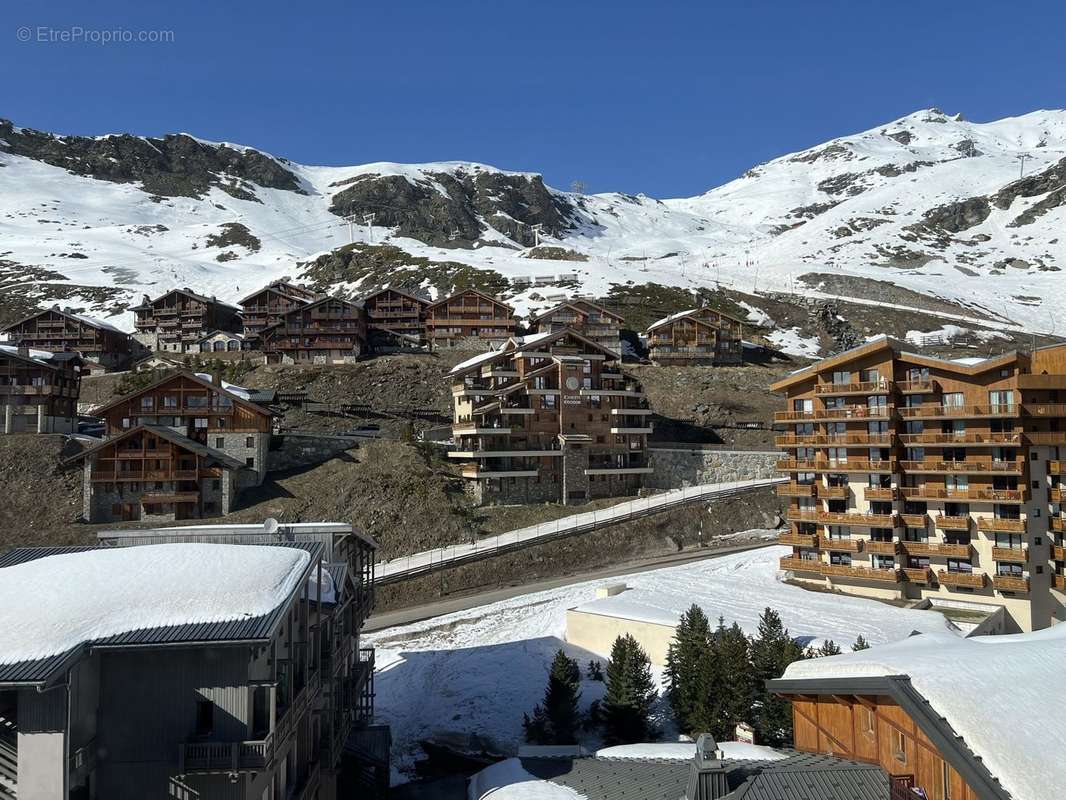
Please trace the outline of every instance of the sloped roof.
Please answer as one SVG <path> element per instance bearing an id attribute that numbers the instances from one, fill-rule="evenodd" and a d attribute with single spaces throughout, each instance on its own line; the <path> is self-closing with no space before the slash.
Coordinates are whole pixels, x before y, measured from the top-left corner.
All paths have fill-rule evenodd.
<path id="1" fill-rule="evenodd" d="M 141 310 L 148 308 L 172 294 L 179 293 L 192 298 L 201 302 L 213 304 L 239 311 L 238 307 L 214 298 L 205 296 L 197 293 L 186 287 L 172 289 L 145 303 L 130 307 L 130 311 Z"/>
<path id="2" fill-rule="evenodd" d="M 195 373 L 187 370 L 183 370 L 174 374 L 168 375 L 144 388 L 128 394 L 105 405 L 93 409 L 93 415 L 98 416 L 108 410 L 157 388 L 170 381 L 180 378 L 186 378 L 207 388 L 220 393 L 246 408 L 265 416 L 273 416 L 270 411 L 245 398 L 202 378 Z"/>
<path id="3" fill-rule="evenodd" d="M 458 297 L 465 294 L 472 293 L 495 304 L 503 306 L 513 312 L 515 308 L 507 303 L 476 289 L 469 288 L 456 291 L 449 296 L 429 304 L 426 308 L 434 308 L 446 303 L 454 298 Z"/>
<path id="4" fill-rule="evenodd" d="M 19 348 L 14 345 L 0 344 L 0 355 L 15 358 L 19 360 L 54 369 L 58 369 L 57 362 L 65 359 L 57 358 L 65 354 L 33 349 L 29 349 L 25 355 L 19 353 Z M 71 352 L 70 356 L 76 356 L 77 354 Z"/>
<path id="5" fill-rule="evenodd" d="M 94 318 L 55 307 L 42 309 L 0 329 L 0 331 L 7 331 L 46 313 L 55 313 L 97 329 L 110 331 L 124 335 L 130 334 L 110 324 Z"/>
<path id="6" fill-rule="evenodd" d="M 674 322 L 680 319 L 691 318 L 693 322 L 697 322 L 712 328 L 716 326 L 708 320 L 693 315 L 698 314 L 702 311 L 708 311 L 721 317 L 743 325 L 744 321 L 717 309 L 706 306 L 701 306 L 698 308 L 692 308 L 672 314 L 654 322 L 648 326 L 648 330 L 652 331 L 670 322 Z"/>
<path id="7" fill-rule="evenodd" d="M 105 440 L 66 459 L 63 463 L 73 463 L 121 441 L 139 432 L 150 432 L 163 438 L 186 450 L 210 459 L 229 469 L 240 469 L 245 467 L 244 463 L 222 452 L 187 437 L 167 427 L 155 425 L 140 425 L 129 430 Z"/>
<path id="8" fill-rule="evenodd" d="M 431 305 L 431 301 L 407 291 L 395 287 L 387 286 L 365 296 L 361 299 L 365 302 L 387 292 L 391 292 L 402 295 L 425 306 Z"/>

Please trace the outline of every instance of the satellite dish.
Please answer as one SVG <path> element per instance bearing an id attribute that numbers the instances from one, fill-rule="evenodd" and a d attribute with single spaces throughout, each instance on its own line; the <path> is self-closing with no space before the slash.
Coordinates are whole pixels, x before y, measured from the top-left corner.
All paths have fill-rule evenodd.
<path id="1" fill-rule="evenodd" d="M 272 535 L 278 533 L 280 527 L 277 518 L 269 517 L 264 520 L 263 526 L 265 533 Z"/>

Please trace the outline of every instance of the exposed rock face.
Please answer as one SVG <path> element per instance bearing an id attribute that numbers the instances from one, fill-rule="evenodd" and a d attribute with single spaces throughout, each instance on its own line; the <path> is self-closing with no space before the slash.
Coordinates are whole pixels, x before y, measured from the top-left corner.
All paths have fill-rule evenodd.
<path id="1" fill-rule="evenodd" d="M 252 234 L 248 227 L 241 223 L 231 222 L 220 225 L 220 231 L 216 234 L 210 234 L 206 239 L 207 246 L 223 248 L 237 245 L 245 247 L 249 252 L 258 252 L 261 247 L 261 240 Z"/>
<path id="2" fill-rule="evenodd" d="M 982 197 L 975 197 L 935 207 L 924 214 L 922 226 L 957 233 L 982 223 L 989 216 L 991 209 L 988 198 Z"/>
<path id="3" fill-rule="evenodd" d="M 533 245 L 534 237 L 530 226 L 540 224 L 545 231 L 561 232 L 574 227 L 575 208 L 564 199 L 548 190 L 540 176 L 515 175 L 485 171 L 468 172 L 460 169 L 453 173 L 426 173 L 426 179 L 413 181 L 401 176 L 362 175 L 333 197 L 330 211 L 341 216 L 375 214 L 375 224 L 398 228 L 398 234 L 438 246 L 461 245 L 477 241 L 489 226 L 521 245 Z"/>
<path id="4" fill-rule="evenodd" d="M 182 196 L 200 198 L 212 187 L 217 187 L 239 199 L 256 200 L 255 186 L 305 193 L 296 176 L 275 159 L 250 149 L 238 149 L 222 145 L 206 144 L 185 134 L 172 134 L 159 138 L 138 137 L 126 134 L 96 138 L 73 136 L 58 136 L 29 129 L 15 127 L 8 120 L 0 120 L 0 140 L 6 143 L 6 151 L 68 170 L 74 174 L 117 183 L 140 183 L 145 192 L 159 196 Z"/>

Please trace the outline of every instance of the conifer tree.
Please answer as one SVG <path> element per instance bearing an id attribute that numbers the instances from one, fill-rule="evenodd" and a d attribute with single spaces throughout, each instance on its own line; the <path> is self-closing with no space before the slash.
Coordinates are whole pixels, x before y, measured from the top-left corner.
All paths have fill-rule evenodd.
<path id="1" fill-rule="evenodd" d="M 752 704 L 753 682 L 749 640 L 737 623 L 726 629 L 721 619 L 716 636 L 718 644 L 719 673 L 721 677 L 720 715 L 716 726 L 710 729 L 719 740 L 732 740 L 736 725 L 740 722 L 750 722 Z"/>
<path id="2" fill-rule="evenodd" d="M 752 722 L 760 742 L 772 746 L 782 746 L 792 743 L 792 717 L 790 703 L 765 689 L 765 682 L 780 677 L 788 665 L 805 657 L 805 649 L 789 635 L 776 611 L 766 608 L 760 619 L 757 636 L 751 641 L 751 658 L 753 687 Z"/>
<path id="3" fill-rule="evenodd" d="M 841 652 L 840 648 L 832 639 L 827 639 L 817 648 L 809 647 L 805 654 L 805 658 L 817 658 L 826 656 L 839 655 Z"/>
<path id="4" fill-rule="evenodd" d="M 870 648 L 870 646 L 866 639 L 860 634 L 856 639 L 855 643 L 852 646 L 852 651 L 858 651 L 868 649 Z"/>
<path id="5" fill-rule="evenodd" d="M 693 715 L 701 694 L 698 675 L 700 661 L 708 647 L 709 625 L 707 617 L 699 606 L 693 604 L 681 617 L 673 640 L 669 645 L 666 660 L 667 697 L 679 727 L 684 732 L 693 732 Z"/>
<path id="6" fill-rule="evenodd" d="M 576 661 L 567 657 L 563 651 L 559 649 L 552 663 L 543 702 L 535 707 L 532 716 L 524 715 L 523 724 L 526 741 L 537 744 L 574 744 L 580 721 L 578 706 L 580 695 L 580 669 Z"/>
<path id="7" fill-rule="evenodd" d="M 627 634 L 617 638 L 614 643 L 606 671 L 606 691 L 602 705 L 604 724 L 604 740 L 608 745 L 647 742 L 655 736 L 651 720 L 651 709 L 657 694 L 653 684 L 649 657 L 632 636 Z"/>

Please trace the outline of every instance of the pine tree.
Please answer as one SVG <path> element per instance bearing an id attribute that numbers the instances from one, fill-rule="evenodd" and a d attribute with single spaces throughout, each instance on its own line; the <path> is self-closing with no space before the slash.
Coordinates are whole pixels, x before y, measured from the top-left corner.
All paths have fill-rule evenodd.
<path id="1" fill-rule="evenodd" d="M 860 634 L 857 638 L 855 642 L 852 646 L 852 651 L 858 651 L 868 649 L 870 648 L 870 646 L 866 639 Z"/>
<path id="2" fill-rule="evenodd" d="M 827 639 L 817 648 L 808 647 L 805 653 L 805 658 L 817 658 L 826 656 L 839 655 L 841 652 L 840 648 L 832 639 Z"/>
<path id="3" fill-rule="evenodd" d="M 708 647 L 709 625 L 707 617 L 699 606 L 693 604 L 681 617 L 673 640 L 669 645 L 666 660 L 667 697 L 679 727 L 684 732 L 693 732 L 693 715 L 700 696 L 698 669 L 700 661 Z"/>
<path id="4" fill-rule="evenodd" d="M 604 724 L 604 740 L 608 745 L 647 742 L 655 736 L 650 717 L 652 705 L 657 696 L 652 679 L 649 657 L 632 636 L 627 634 L 616 638 L 606 670 L 606 691 L 602 705 Z"/>
<path id="5" fill-rule="evenodd" d="M 560 649 L 553 660 L 542 704 L 535 705 L 532 716 L 523 714 L 523 727 L 526 741 L 533 744 L 576 744 L 576 734 L 580 723 L 579 702 L 580 669 L 576 661 L 567 657 Z"/>
<path id="6" fill-rule="evenodd" d="M 717 725 L 709 730 L 720 740 L 732 740 L 738 722 L 750 722 L 753 687 L 749 640 L 737 623 L 726 629 L 721 620 L 716 637 L 718 641 L 719 672 L 721 680 L 720 714 Z"/>
<path id="7" fill-rule="evenodd" d="M 792 717 L 790 703 L 766 690 L 764 682 L 781 676 L 789 664 L 805 657 L 804 648 L 795 641 L 784 627 L 776 611 L 766 608 L 760 619 L 757 636 L 751 641 L 751 655 L 753 690 L 753 725 L 761 743 L 773 746 L 782 746 L 792 743 Z"/>

